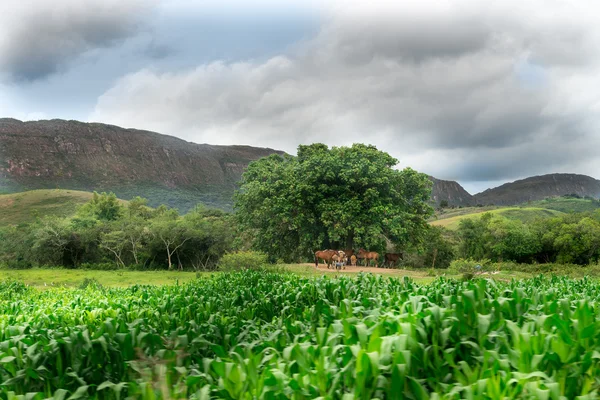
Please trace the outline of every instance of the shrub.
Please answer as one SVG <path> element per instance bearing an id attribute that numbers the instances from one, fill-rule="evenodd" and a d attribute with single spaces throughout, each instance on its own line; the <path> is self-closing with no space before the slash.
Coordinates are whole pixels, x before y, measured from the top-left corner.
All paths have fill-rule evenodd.
<path id="1" fill-rule="evenodd" d="M 79 289 L 83 289 L 92 288 L 98 290 L 103 290 L 104 288 L 102 284 L 95 278 L 85 278 L 81 284 L 79 285 Z"/>
<path id="2" fill-rule="evenodd" d="M 448 271 L 453 274 L 462 274 L 469 273 L 473 274 L 479 272 L 488 272 L 492 271 L 497 270 L 498 264 L 492 262 L 488 259 L 478 260 L 470 259 L 464 259 L 460 258 L 453 261 L 450 264 Z M 482 268 L 477 268 L 478 265 Z"/>
<path id="3" fill-rule="evenodd" d="M 108 271 L 115 270 L 119 269 L 119 266 L 113 262 L 100 262 L 98 263 L 83 263 L 80 265 L 80 269 L 93 270 L 97 270 Z"/>
<path id="4" fill-rule="evenodd" d="M 218 269 L 222 271 L 235 271 L 245 269 L 250 269 L 255 270 L 259 269 L 267 264 L 267 256 L 262 253 L 250 251 L 242 251 L 238 252 L 226 254 L 219 260 Z"/>
<path id="5" fill-rule="evenodd" d="M 29 269 L 33 268 L 33 264 L 30 261 L 22 259 L 18 260 L 14 259 L 8 259 L 5 264 L 6 268 L 11 269 L 15 269 L 19 270 L 24 269 Z"/>

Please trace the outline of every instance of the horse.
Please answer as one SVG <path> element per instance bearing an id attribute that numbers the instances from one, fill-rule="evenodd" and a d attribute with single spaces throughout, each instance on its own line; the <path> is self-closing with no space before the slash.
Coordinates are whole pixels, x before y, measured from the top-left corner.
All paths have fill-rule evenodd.
<path id="1" fill-rule="evenodd" d="M 352 249 L 348 249 L 344 250 L 346 257 L 348 261 L 347 260 L 347 265 L 351 264 L 350 263 L 351 258 L 354 254 L 354 250 Z"/>
<path id="2" fill-rule="evenodd" d="M 333 255 L 332 258 L 332 263 L 336 269 L 336 270 L 340 270 L 341 268 L 345 269 L 345 265 L 347 260 L 347 258 L 344 252 L 345 251 L 338 251 L 337 254 Z"/>
<path id="3" fill-rule="evenodd" d="M 322 259 L 329 269 L 332 261 L 332 257 L 336 254 L 337 254 L 337 251 L 333 250 L 321 250 L 323 251 L 318 251 L 314 253 L 315 255 L 315 268 L 318 268 L 319 259 Z"/>
<path id="4" fill-rule="evenodd" d="M 403 259 L 403 253 L 385 253 L 384 257 L 385 259 L 385 265 L 391 267 L 395 266 L 396 262 L 400 259 Z"/>
<path id="5" fill-rule="evenodd" d="M 361 248 L 358 253 L 358 258 L 363 259 L 365 259 L 365 266 L 367 266 L 370 264 L 370 260 L 375 260 L 375 267 L 378 267 L 378 263 L 379 255 L 377 252 L 368 252 Z"/>
<path id="6" fill-rule="evenodd" d="M 350 257 L 350 261 L 351 265 L 355 267 L 357 263 L 357 258 L 354 254 Z"/>

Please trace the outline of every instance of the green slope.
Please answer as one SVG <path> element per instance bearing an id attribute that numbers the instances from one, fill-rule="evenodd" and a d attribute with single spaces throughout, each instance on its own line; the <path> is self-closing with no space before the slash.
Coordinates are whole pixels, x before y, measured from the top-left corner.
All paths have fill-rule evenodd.
<path id="1" fill-rule="evenodd" d="M 585 199 L 579 198 L 557 197 L 549 198 L 543 200 L 527 203 L 527 207 L 536 207 L 560 211 L 565 213 L 582 212 L 586 212 L 593 211 L 600 208 L 600 200 Z"/>
<path id="2" fill-rule="evenodd" d="M 470 213 L 468 209 L 462 209 L 463 213 L 456 215 L 443 215 L 436 220 L 430 222 L 432 225 L 444 227 L 451 230 L 457 230 L 461 220 L 467 218 L 478 218 L 486 212 L 504 217 L 509 219 L 518 220 L 525 222 L 530 222 L 538 218 L 544 218 L 556 216 L 563 214 L 563 212 L 539 207 L 504 207 L 502 208 L 489 209 L 473 208 Z"/>
<path id="3" fill-rule="evenodd" d="M 54 216 L 65 217 L 73 215 L 79 206 L 85 203 L 91 199 L 93 194 L 89 192 L 70 190 L 65 190 L 51 189 L 49 190 L 36 190 L 18 193 L 0 195 L 0 226 L 32 222 L 39 216 Z"/>

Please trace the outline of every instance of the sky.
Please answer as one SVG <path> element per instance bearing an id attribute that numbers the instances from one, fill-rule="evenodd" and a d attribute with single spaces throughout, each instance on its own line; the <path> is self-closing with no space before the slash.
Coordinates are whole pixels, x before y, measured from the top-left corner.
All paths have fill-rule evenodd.
<path id="1" fill-rule="evenodd" d="M 0 7 L 0 116 L 28 120 L 59 118 L 111 124 L 169 134 L 195 143 L 238 144 L 275 148 L 294 154 L 298 145 L 319 142 L 341 147 L 358 142 L 372 144 L 399 159 L 398 168 L 410 167 L 442 179 L 458 181 L 471 193 L 529 176 L 556 172 L 581 173 L 600 179 L 600 4 L 586 1 L 538 0 L 485 0 L 319 1 L 157 0 L 2 0 Z"/>

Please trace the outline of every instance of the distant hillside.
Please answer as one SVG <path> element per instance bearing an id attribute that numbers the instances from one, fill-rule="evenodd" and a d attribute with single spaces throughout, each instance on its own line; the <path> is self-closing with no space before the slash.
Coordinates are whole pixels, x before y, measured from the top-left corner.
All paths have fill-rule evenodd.
<path id="1" fill-rule="evenodd" d="M 13 119 L 0 119 L 0 193 L 31 189 L 55 188 L 91 191 L 113 191 L 121 198 L 127 199 L 137 195 L 148 198 L 152 206 L 164 203 L 185 211 L 200 202 L 225 209 L 231 209 L 234 189 L 248 163 L 273 153 L 283 153 L 272 149 L 258 148 L 247 146 L 218 146 L 192 143 L 173 137 L 152 132 L 121 128 L 110 125 L 59 120 L 24 122 Z"/>
<path id="2" fill-rule="evenodd" d="M 37 217 L 48 216 L 66 217 L 74 215 L 78 207 L 87 202 L 92 198 L 93 194 L 89 192 L 76 191 L 72 190 L 37 190 L 12 194 L 8 194 L 0 195 L 0 227 L 10 225 L 33 222 Z"/>
<path id="3" fill-rule="evenodd" d="M 463 210 L 467 213 L 450 216 L 443 216 L 439 219 L 431 221 L 430 224 L 436 226 L 441 226 L 451 230 L 457 230 L 461 220 L 471 218 L 478 218 L 482 215 L 487 212 L 507 218 L 524 222 L 531 222 L 538 218 L 544 218 L 556 216 L 563 214 L 562 212 L 554 210 L 532 207 L 503 207 L 505 208 L 487 209 L 486 208 L 480 209 L 476 208 Z"/>
<path id="4" fill-rule="evenodd" d="M 594 211 L 600 208 L 600 200 L 585 199 L 577 198 L 553 197 L 542 200 L 527 203 L 528 206 L 532 207 L 536 207 L 560 211 L 565 213 L 582 212 L 587 212 Z"/>
<path id="5" fill-rule="evenodd" d="M 428 178 L 433 182 L 432 193 L 432 202 L 438 206 L 444 200 L 448 202 L 448 205 L 455 206 L 467 206 L 475 204 L 472 195 L 467 192 L 461 185 L 454 181 L 441 180 L 431 176 Z"/>
<path id="6" fill-rule="evenodd" d="M 595 198 L 600 198 L 600 181 L 589 176 L 574 174 L 547 174 L 549 175 L 536 176 L 513 182 L 504 184 L 498 187 L 480 193 L 473 196 L 475 203 L 485 205 L 491 204 L 500 205 L 514 205 L 532 201 L 537 201 L 554 196 L 561 196 L 571 194 L 575 194 L 582 197 L 587 196 Z"/>

